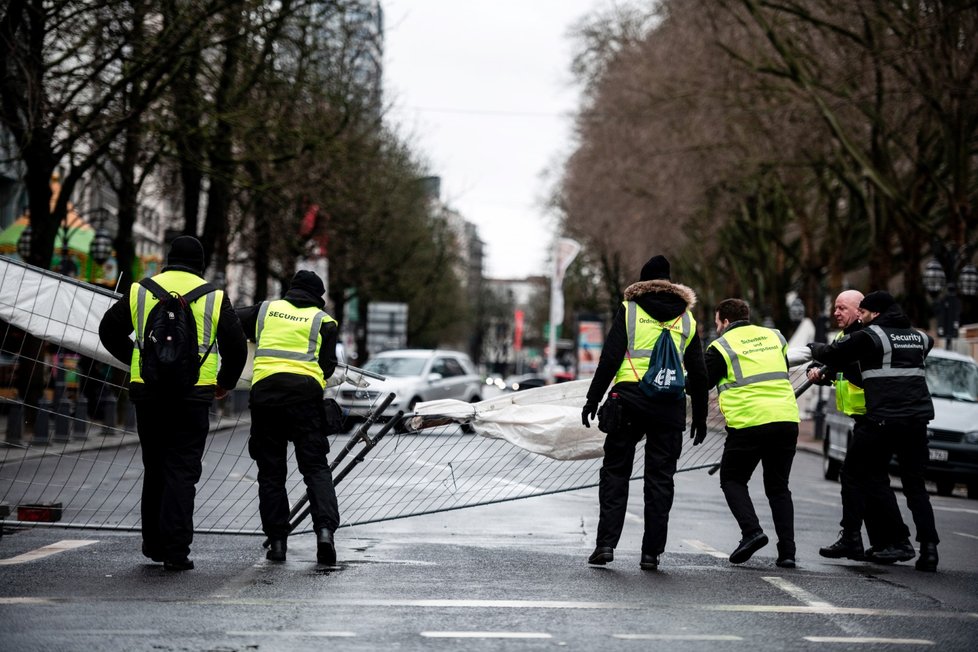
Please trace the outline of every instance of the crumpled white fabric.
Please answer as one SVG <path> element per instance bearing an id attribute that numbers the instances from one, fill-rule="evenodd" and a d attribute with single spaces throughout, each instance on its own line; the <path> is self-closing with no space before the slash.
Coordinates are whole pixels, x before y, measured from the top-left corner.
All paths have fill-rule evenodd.
<path id="1" fill-rule="evenodd" d="M 426 416 L 441 416 L 471 425 L 479 435 L 496 439 L 503 439 L 525 450 L 558 460 L 576 460 L 602 458 L 605 436 L 593 421 L 591 428 L 585 428 L 581 421 L 581 412 L 591 380 L 581 380 L 505 394 L 499 397 L 472 404 L 457 400 L 439 400 L 420 403 L 415 408 L 416 416 L 413 425 L 420 426 Z"/>

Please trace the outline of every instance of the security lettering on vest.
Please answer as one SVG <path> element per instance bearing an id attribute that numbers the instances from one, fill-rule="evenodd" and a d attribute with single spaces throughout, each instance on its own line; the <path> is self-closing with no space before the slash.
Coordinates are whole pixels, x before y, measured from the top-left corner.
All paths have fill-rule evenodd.
<path id="1" fill-rule="evenodd" d="M 310 321 L 310 317 L 302 317 L 294 315 L 291 315 L 276 311 L 270 311 L 266 314 L 270 317 L 280 318 L 292 321 L 301 322 L 306 322 Z"/>
<path id="2" fill-rule="evenodd" d="M 891 347 L 898 349 L 924 349 L 924 339 L 919 333 L 905 334 L 888 333 L 891 341 Z"/>

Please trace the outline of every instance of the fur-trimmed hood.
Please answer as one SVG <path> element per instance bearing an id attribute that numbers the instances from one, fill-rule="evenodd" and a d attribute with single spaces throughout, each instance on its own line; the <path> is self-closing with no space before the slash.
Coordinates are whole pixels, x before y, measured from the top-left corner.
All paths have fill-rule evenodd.
<path id="1" fill-rule="evenodd" d="M 691 308 L 696 304 L 697 298 L 693 290 L 687 286 L 662 279 L 640 281 L 629 285 L 624 292 L 624 301 L 634 301 L 647 313 L 654 318 L 661 321 L 675 318 Z"/>

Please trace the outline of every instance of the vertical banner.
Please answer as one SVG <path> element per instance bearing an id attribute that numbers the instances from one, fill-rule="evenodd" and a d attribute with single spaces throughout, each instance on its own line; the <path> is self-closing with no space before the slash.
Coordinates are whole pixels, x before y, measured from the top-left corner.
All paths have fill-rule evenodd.
<path id="1" fill-rule="evenodd" d="M 524 311 L 517 309 L 514 313 L 514 331 L 513 348 L 515 352 L 520 352 L 522 348 L 524 332 Z"/>
<path id="2" fill-rule="evenodd" d="M 593 377 L 597 368 L 603 344 L 604 335 L 602 322 L 594 321 L 582 321 L 578 323 L 577 380 Z"/>
<path id="3" fill-rule="evenodd" d="M 564 276 L 569 266 L 581 249 L 581 245 L 574 240 L 567 238 L 559 238 L 556 244 L 554 254 L 554 267 L 551 281 L 550 326 L 547 361 L 547 375 L 552 380 L 555 372 L 556 362 L 556 333 L 558 325 L 563 322 L 564 306 L 562 287 Z"/>

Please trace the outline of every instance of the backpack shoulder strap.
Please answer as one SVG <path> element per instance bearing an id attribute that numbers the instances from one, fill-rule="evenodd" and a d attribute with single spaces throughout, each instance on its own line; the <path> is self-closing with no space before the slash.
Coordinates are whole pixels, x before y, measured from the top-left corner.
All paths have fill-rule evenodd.
<path id="1" fill-rule="evenodd" d="M 186 302 L 189 304 L 206 295 L 217 290 L 217 288 L 208 282 L 204 282 L 204 283 L 183 295 Z"/>
<path id="2" fill-rule="evenodd" d="M 157 282 L 149 277 L 140 280 L 138 285 L 141 285 L 151 292 L 158 300 L 163 301 L 171 298 L 173 296 L 168 292 Z"/>

